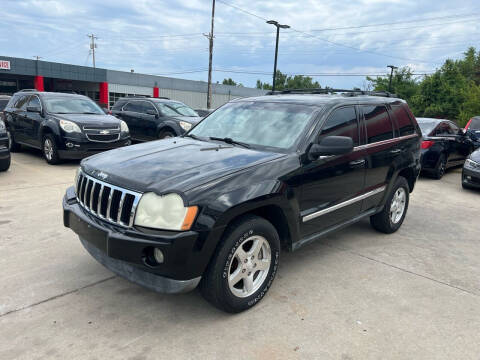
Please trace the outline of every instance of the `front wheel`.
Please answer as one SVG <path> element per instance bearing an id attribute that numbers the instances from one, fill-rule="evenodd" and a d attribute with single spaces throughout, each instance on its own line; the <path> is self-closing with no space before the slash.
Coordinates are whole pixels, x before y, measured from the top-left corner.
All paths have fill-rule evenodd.
<path id="1" fill-rule="evenodd" d="M 158 139 L 163 139 L 172 138 L 177 136 L 176 134 L 169 130 L 164 130 L 166 131 L 161 131 L 158 135 Z"/>
<path id="2" fill-rule="evenodd" d="M 43 155 L 48 164 L 54 165 L 59 164 L 61 161 L 58 151 L 57 145 L 55 140 L 53 136 L 51 134 L 47 134 L 43 139 L 42 144 L 42 149 Z"/>
<path id="3" fill-rule="evenodd" d="M 274 226 L 263 218 L 249 215 L 238 220 L 231 224 L 223 237 L 222 241 L 207 270 L 203 277 L 200 288 L 203 296 L 216 307 L 229 313 L 237 313 L 253 307 L 265 296 L 275 277 L 279 263 L 280 243 L 278 234 Z"/>
<path id="4" fill-rule="evenodd" d="M 409 201 L 409 186 L 407 180 L 403 177 L 398 177 L 391 192 L 388 197 L 384 207 L 381 212 L 370 217 L 370 220 L 372 227 L 381 232 L 389 234 L 397 231 L 403 223 L 407 212 Z"/>

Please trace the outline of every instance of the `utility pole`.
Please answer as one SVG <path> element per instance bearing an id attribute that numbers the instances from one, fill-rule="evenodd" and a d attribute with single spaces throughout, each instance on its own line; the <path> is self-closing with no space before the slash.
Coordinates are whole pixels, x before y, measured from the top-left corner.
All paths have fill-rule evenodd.
<path id="1" fill-rule="evenodd" d="M 275 55 L 274 66 L 273 77 L 272 88 L 272 92 L 274 92 L 276 87 L 276 72 L 277 66 L 278 52 L 279 38 L 280 28 L 285 29 L 287 29 L 291 27 L 288 25 L 282 25 L 278 23 L 279 22 L 272 20 L 270 20 L 266 22 L 275 26 L 276 26 L 276 40 Z"/>
<path id="2" fill-rule="evenodd" d="M 89 35 L 86 35 L 91 39 L 90 48 L 92 52 L 93 66 L 94 69 L 95 67 L 95 49 L 97 48 L 97 44 L 95 42 L 98 38 L 93 33 Z"/>
<path id="3" fill-rule="evenodd" d="M 33 56 L 33 57 L 36 61 L 36 74 L 38 77 L 38 63 L 39 59 L 43 58 L 40 56 Z"/>
<path id="4" fill-rule="evenodd" d="M 211 109 L 212 93 L 212 83 L 211 85 L 212 77 L 212 66 L 213 50 L 214 28 L 215 3 L 215 0 L 212 0 L 212 5 L 211 26 L 211 30 L 207 37 L 209 40 L 209 66 L 208 73 L 207 96 L 207 109 Z"/>
<path id="5" fill-rule="evenodd" d="M 386 67 L 391 69 L 391 71 L 389 81 L 389 86 L 388 91 L 391 92 L 392 92 L 392 79 L 394 70 L 398 69 L 398 67 L 391 65 L 389 65 Z"/>

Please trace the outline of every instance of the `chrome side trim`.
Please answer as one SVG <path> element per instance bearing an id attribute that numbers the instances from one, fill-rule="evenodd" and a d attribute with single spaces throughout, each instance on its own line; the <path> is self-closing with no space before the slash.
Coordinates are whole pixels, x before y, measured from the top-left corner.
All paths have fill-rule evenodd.
<path id="1" fill-rule="evenodd" d="M 416 137 L 419 137 L 419 135 L 415 133 L 416 134 L 412 134 L 394 138 L 392 139 L 385 140 L 368 144 L 358 146 L 354 148 L 354 150 L 361 149 L 365 149 L 369 148 L 386 144 L 395 143 L 398 141 L 405 140 Z"/>
<path id="2" fill-rule="evenodd" d="M 373 190 L 351 199 L 333 206 L 327 208 L 313 213 L 305 216 L 302 219 L 303 222 L 306 222 L 321 216 L 337 210 L 355 203 L 362 200 L 380 193 L 385 191 L 386 186 L 382 186 Z"/>

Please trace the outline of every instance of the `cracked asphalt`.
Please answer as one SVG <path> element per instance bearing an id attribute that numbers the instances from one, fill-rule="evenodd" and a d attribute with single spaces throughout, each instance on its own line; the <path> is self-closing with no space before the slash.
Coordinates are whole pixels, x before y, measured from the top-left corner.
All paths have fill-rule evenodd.
<path id="1" fill-rule="evenodd" d="M 203 300 L 198 291 L 183 295 L 168 296 L 153 293 L 114 275 L 88 256 L 73 232 L 63 227 L 61 202 L 65 189 L 72 184 L 76 162 L 54 166 L 47 165 L 36 151 L 13 154 L 11 171 L 0 175 L 0 359 L 212 359 L 480 359 L 480 222 L 478 218 L 480 207 L 480 192 L 462 190 L 460 183 L 461 169 L 450 170 L 441 181 L 420 178 L 412 196 L 406 220 L 401 229 L 393 235 L 378 234 L 364 221 L 316 242 L 293 253 L 282 253 L 278 275 L 269 292 L 259 305 L 244 313 L 231 316 L 216 310 Z"/>

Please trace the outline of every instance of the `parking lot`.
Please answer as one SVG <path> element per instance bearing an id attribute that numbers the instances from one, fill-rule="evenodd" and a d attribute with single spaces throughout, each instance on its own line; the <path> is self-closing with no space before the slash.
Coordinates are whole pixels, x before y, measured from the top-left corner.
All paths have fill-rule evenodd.
<path id="1" fill-rule="evenodd" d="M 95 261 L 83 248 L 73 232 L 63 227 L 61 202 L 65 189 L 72 184 L 77 162 L 48 166 L 36 151 L 13 154 L 11 171 L 0 174 L 0 339 L 0 359 L 107 358 L 154 359 L 162 358 L 249 359 L 317 358 L 322 359 L 479 359 L 480 355 L 480 223 L 478 219 L 480 193 L 462 190 L 460 182 L 461 169 L 450 170 L 441 181 L 420 178 L 413 194 L 405 223 L 396 234 L 386 235 L 376 232 L 364 221 L 292 253 L 283 253 L 277 278 L 265 299 L 251 310 L 237 315 L 228 315 L 213 308 L 195 291 L 186 295 L 166 296 L 142 288 L 114 275 Z"/>

